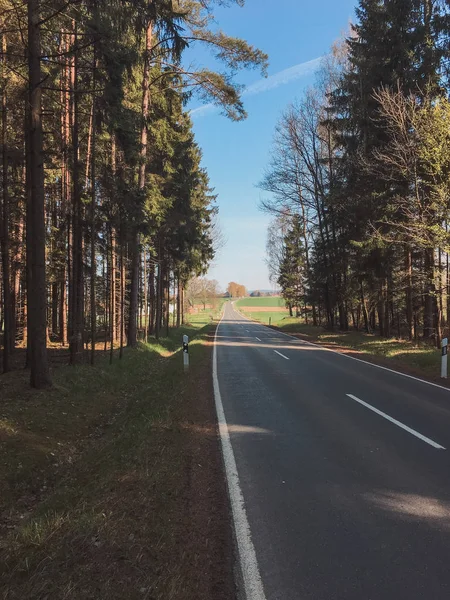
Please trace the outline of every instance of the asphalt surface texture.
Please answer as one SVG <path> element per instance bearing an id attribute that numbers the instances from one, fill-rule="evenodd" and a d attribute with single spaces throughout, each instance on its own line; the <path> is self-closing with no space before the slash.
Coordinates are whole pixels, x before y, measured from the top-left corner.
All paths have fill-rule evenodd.
<path id="1" fill-rule="evenodd" d="M 223 319 L 217 330 L 217 375 L 249 524 L 266 600 L 357 600 L 450 599 L 450 391 L 360 362 L 304 342 L 248 320 L 227 303 Z"/>

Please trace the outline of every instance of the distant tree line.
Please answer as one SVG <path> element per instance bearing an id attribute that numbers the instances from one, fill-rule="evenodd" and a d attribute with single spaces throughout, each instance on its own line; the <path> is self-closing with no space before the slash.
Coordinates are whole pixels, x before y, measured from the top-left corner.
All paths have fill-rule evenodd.
<path id="1" fill-rule="evenodd" d="M 227 287 L 227 292 L 230 298 L 241 298 L 247 296 L 247 291 L 244 285 L 239 284 L 234 282 L 230 282 Z"/>
<path id="2" fill-rule="evenodd" d="M 158 337 L 169 322 L 169 297 L 177 296 L 179 325 L 184 290 L 191 277 L 204 273 L 214 254 L 216 201 L 193 136 L 191 122 L 184 106 L 193 93 L 220 106 L 229 118 L 239 120 L 246 116 L 233 74 L 241 68 L 256 67 L 265 71 L 267 56 L 241 39 L 231 37 L 214 27 L 213 0 L 144 0 L 103 3 L 99 0 L 71 0 L 67 2 L 32 0 L 18 4 L 11 0 L 0 0 L 0 90 L 1 212 L 0 225 L 1 259 L 0 329 L 2 340 L 2 366 L 4 373 L 11 368 L 11 358 L 18 344 L 27 347 L 26 362 L 31 369 L 31 384 L 39 388 L 51 384 L 47 347 L 48 339 L 68 347 L 71 365 L 86 359 L 86 342 L 90 348 L 90 363 L 94 362 L 96 342 L 101 336 L 113 356 L 114 347 L 132 346 L 152 332 Z M 221 72 L 183 67 L 182 52 L 192 44 L 204 44 L 223 65 Z"/>
<path id="3" fill-rule="evenodd" d="M 346 40 L 335 45 L 319 71 L 316 85 L 285 110 L 276 129 L 272 158 L 260 186 L 271 195 L 261 204 L 263 209 L 275 216 L 267 238 L 272 280 L 278 281 L 286 298 L 298 303 L 298 294 L 308 306 L 313 322 L 346 331 L 352 327 L 388 337 L 393 335 L 439 343 L 450 322 L 449 218 L 450 214 L 450 108 L 449 100 L 450 4 L 436 0 L 360 0 L 357 10 L 357 21 Z"/>

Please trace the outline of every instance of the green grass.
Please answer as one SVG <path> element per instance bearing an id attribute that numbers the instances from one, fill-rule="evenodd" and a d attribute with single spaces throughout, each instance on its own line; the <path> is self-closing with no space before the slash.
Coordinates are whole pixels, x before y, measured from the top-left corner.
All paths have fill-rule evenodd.
<path id="1" fill-rule="evenodd" d="M 54 388 L 41 392 L 29 389 L 27 372 L 8 373 L 0 377 L 1 414 L 0 419 L 0 444 L 2 451 L 0 463 L 0 577 L 4 599 L 48 597 L 75 600 L 87 598 L 154 598 L 185 597 L 207 557 L 179 541 L 192 539 L 192 510 L 188 496 L 193 466 L 203 461 L 199 456 L 192 459 L 192 448 L 201 448 L 202 422 L 196 423 L 195 408 L 200 401 L 210 403 L 211 318 L 206 325 L 199 319 L 156 343 L 140 344 L 137 349 L 126 349 L 122 361 L 116 357 L 111 366 L 107 357 L 99 359 L 96 366 L 60 367 L 53 372 Z M 188 374 L 184 373 L 180 347 L 182 330 L 191 333 L 190 351 L 191 367 Z"/>
<path id="2" fill-rule="evenodd" d="M 242 313 L 242 314 L 249 318 L 262 323 L 267 324 L 271 323 L 272 324 L 280 324 L 286 317 L 286 312 L 250 312 L 246 311 Z"/>
<path id="3" fill-rule="evenodd" d="M 249 318 L 265 324 L 273 324 L 278 323 L 285 318 L 287 314 L 285 310 L 279 312 L 275 311 L 259 311 L 258 308 L 269 307 L 277 307 L 285 309 L 285 302 L 283 298 L 279 297 L 259 297 L 255 298 L 244 298 L 236 301 L 236 307 L 237 309 L 245 307 L 247 310 L 242 310 L 242 314 Z M 249 307 L 254 308 L 251 312 L 248 309 Z"/>
<path id="4" fill-rule="evenodd" d="M 223 298 L 218 298 L 215 302 L 215 308 L 200 309 L 198 313 L 190 314 L 186 316 L 186 320 L 189 325 L 195 328 L 207 326 L 210 322 L 219 318 L 222 312 L 223 306 L 227 299 Z"/>
<path id="5" fill-rule="evenodd" d="M 153 344 L 161 353 L 168 352 L 172 352 L 178 348 L 184 335 L 188 335 L 191 338 L 204 328 L 219 320 L 224 304 L 227 300 L 223 298 L 218 298 L 215 307 L 210 309 L 201 310 L 197 313 L 185 315 L 185 324 L 177 328 L 169 326 L 169 336 L 167 336 L 165 327 L 161 332 L 160 339 L 158 344 L 153 336 L 149 336 L 149 342 Z"/>
<path id="6" fill-rule="evenodd" d="M 285 307 L 285 300 L 281 297 L 257 297 L 253 298 L 247 297 L 249 298 L 242 298 L 236 302 L 237 307 L 241 306 L 245 306 L 258 307 L 258 306 L 265 307 Z"/>
<path id="7" fill-rule="evenodd" d="M 423 344 L 416 346 L 412 342 L 393 338 L 385 339 L 375 335 L 352 331 L 346 333 L 338 332 L 330 332 L 318 327 L 307 325 L 299 319 L 293 318 L 287 318 L 277 324 L 278 328 L 287 333 L 296 333 L 301 334 L 303 338 L 333 348 L 353 351 L 369 358 L 380 358 L 392 363 L 393 368 L 405 367 L 416 372 L 421 375 L 437 379 L 440 377 L 440 351 L 431 346 Z"/>

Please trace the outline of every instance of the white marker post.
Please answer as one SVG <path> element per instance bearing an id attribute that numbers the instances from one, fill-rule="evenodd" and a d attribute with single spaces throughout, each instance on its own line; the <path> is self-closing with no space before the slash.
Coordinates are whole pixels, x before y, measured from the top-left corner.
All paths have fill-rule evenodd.
<path id="1" fill-rule="evenodd" d="M 448 346 L 448 338 L 444 338 L 441 342 L 442 351 L 441 364 L 441 378 L 447 378 Z"/>
<path id="2" fill-rule="evenodd" d="M 183 335 L 183 357 L 184 369 L 186 372 L 189 368 L 189 339 L 187 335 Z"/>

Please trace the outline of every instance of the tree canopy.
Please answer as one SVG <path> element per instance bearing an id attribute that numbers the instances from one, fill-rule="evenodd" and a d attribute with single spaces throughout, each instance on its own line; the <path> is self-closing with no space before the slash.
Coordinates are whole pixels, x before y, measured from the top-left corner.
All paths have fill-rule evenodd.
<path id="1" fill-rule="evenodd" d="M 75 364 L 85 359 L 87 343 L 90 347 L 90 359 L 93 363 L 97 339 L 110 346 L 112 360 L 115 346 L 134 345 L 152 332 L 157 336 L 168 326 L 170 297 L 177 295 L 179 311 L 183 305 L 183 292 L 190 278 L 204 273 L 213 257 L 217 239 L 216 198 L 201 162 L 201 152 L 195 141 L 186 104 L 193 95 L 219 106 L 227 117 L 238 121 L 246 116 L 235 74 L 241 69 L 257 68 L 265 74 L 268 56 L 245 41 L 228 35 L 217 27 L 213 8 L 234 3 L 210 0 L 152 0 L 144 2 L 65 2 L 33 0 L 19 6 L 9 0 L 1 0 L 1 124 L 2 176 L 1 209 L 2 289 L 0 310 L 3 345 L 3 371 L 10 369 L 10 358 L 18 345 L 26 345 L 32 385 L 39 388 L 51 384 L 46 348 L 49 341 L 69 346 L 70 363 Z M 217 72 L 202 66 L 190 68 L 183 63 L 183 50 L 199 43 L 209 50 L 217 63 Z"/>
<path id="2" fill-rule="evenodd" d="M 357 20 L 346 39 L 333 46 L 331 56 L 324 60 L 317 78 L 317 84 L 286 109 L 277 127 L 271 162 L 260 185 L 269 195 L 262 201 L 262 208 L 278 218 L 299 218 L 298 234 L 305 251 L 305 294 L 315 322 L 346 330 L 350 325 L 389 336 L 423 337 L 437 344 L 450 320 L 450 278 L 448 260 L 449 179 L 448 146 L 450 139 L 448 61 L 449 17 L 448 4 L 432 0 L 360 0 L 357 9 Z M 277 238 L 270 232 L 268 247 L 272 253 L 277 251 Z M 289 264 L 295 269 L 296 259 L 292 258 Z"/>

